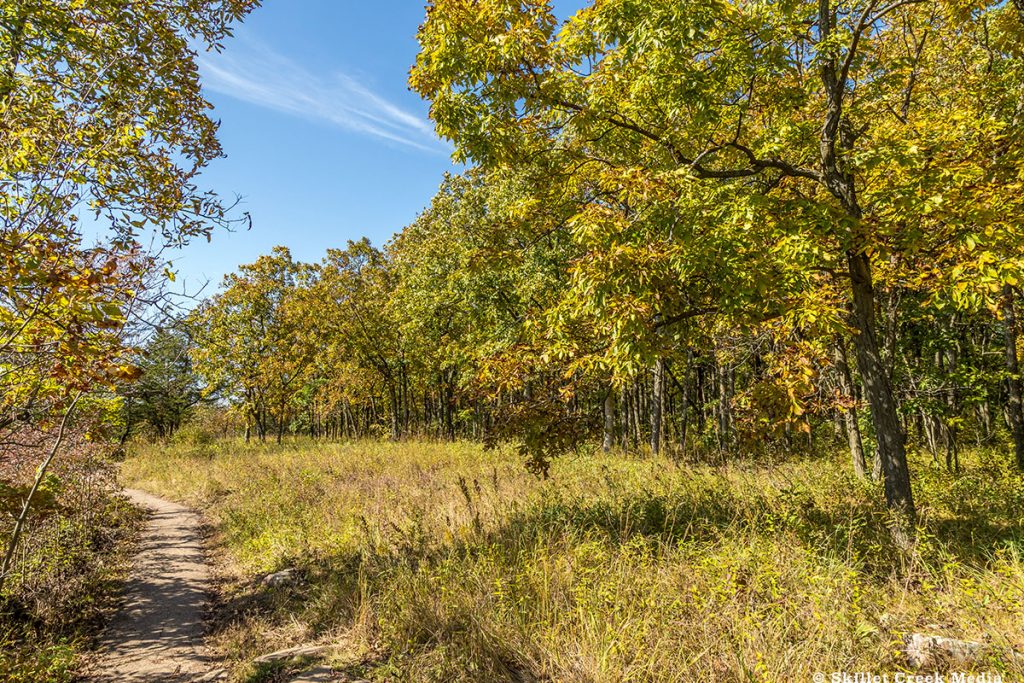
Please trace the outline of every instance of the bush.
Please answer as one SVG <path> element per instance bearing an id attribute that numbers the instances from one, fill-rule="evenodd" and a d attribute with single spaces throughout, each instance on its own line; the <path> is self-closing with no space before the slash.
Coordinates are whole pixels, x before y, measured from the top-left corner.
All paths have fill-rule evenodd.
<path id="1" fill-rule="evenodd" d="M 218 439 L 215 434 L 199 425 L 188 424 L 175 432 L 170 441 L 173 445 L 196 446 L 207 446 L 212 444 Z"/>
<path id="2" fill-rule="evenodd" d="M 187 446 L 209 446 L 219 439 L 229 438 L 237 435 L 244 431 L 244 427 L 236 415 L 229 410 L 218 406 L 204 406 L 195 409 L 186 423 L 176 431 L 170 440 L 172 444 Z"/>

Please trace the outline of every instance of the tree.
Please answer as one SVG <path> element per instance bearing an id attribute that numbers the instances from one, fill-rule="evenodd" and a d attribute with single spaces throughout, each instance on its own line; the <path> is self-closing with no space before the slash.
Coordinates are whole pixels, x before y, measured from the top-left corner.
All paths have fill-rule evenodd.
<path id="1" fill-rule="evenodd" d="M 1018 333 L 1014 288 L 1009 284 L 1005 284 L 1003 294 L 1004 346 L 1005 350 L 1008 394 L 1007 411 L 1014 445 L 1015 459 L 1018 469 L 1024 470 L 1024 400 L 1022 400 L 1022 387 L 1018 359 Z"/>
<path id="2" fill-rule="evenodd" d="M 205 302 L 192 313 L 187 322 L 190 335 L 195 341 L 192 356 L 196 369 L 209 389 L 218 391 L 241 409 L 249 426 L 256 428 L 258 436 L 263 441 L 273 428 L 280 443 L 290 415 L 290 402 L 302 389 L 312 362 L 315 345 L 310 315 L 314 311 L 303 307 L 297 293 L 311 275 L 309 268 L 293 261 L 288 248 L 276 247 L 272 253 L 240 268 L 238 273 L 225 276 L 222 291 Z"/>
<path id="3" fill-rule="evenodd" d="M 259 0 L 188 0 L 176 3 L 120 0 L 1 0 L 0 9 L 0 169 L 0 437 L 5 438 L 25 424 L 55 430 L 51 445 L 41 450 L 39 476 L 43 476 L 59 449 L 79 395 L 137 376 L 126 326 L 138 316 L 139 297 L 161 259 L 141 247 L 147 232 L 161 245 L 176 246 L 232 221 L 226 206 L 196 185 L 199 172 L 222 152 L 201 89 L 192 46 L 214 47 Z M 36 487 L 31 488 L 6 553 L 11 556 Z M 98 243 L 91 247 L 83 237 L 83 213 L 99 231 Z"/>
<path id="4" fill-rule="evenodd" d="M 165 327 L 157 330 L 144 349 L 142 358 L 138 365 L 141 375 L 137 381 L 126 386 L 121 393 L 125 404 L 126 426 L 122 441 L 129 435 L 133 424 L 138 421 L 148 424 L 161 439 L 171 437 L 186 420 L 194 407 L 203 400 L 203 389 L 198 376 L 194 371 L 189 353 L 190 343 L 184 331 L 175 327 Z"/>
<path id="5" fill-rule="evenodd" d="M 797 328 L 833 335 L 848 307 L 857 368 L 871 412 L 888 503 L 896 516 L 898 536 L 906 539 L 915 514 L 903 432 L 876 319 L 878 274 L 893 257 L 930 269 L 982 226 L 1001 227 L 1000 218 L 972 208 L 1008 198 L 995 179 L 1020 169 L 1018 118 L 977 116 L 979 102 L 1001 102 L 1009 113 L 1020 91 L 1019 26 L 1008 24 L 1010 9 L 1002 2 L 966 9 L 956 3 L 862 0 L 755 4 L 739 1 L 706 3 L 611 0 L 592 4 L 573 16 L 560 32 L 546 1 L 435 0 L 420 33 L 421 51 L 411 77 L 413 87 L 430 100 L 438 131 L 456 144 L 456 156 L 493 170 L 526 162 L 550 168 L 543 182 L 579 199 L 573 236 L 592 245 L 587 278 L 577 277 L 578 299 L 611 315 L 608 349 L 620 368 L 678 324 L 710 315 L 755 323 L 786 315 Z M 627 278 L 640 303 L 618 312 L 607 307 L 610 274 L 622 292 L 621 270 L 607 267 L 621 254 L 649 252 L 655 233 L 669 249 Z M 683 276 L 666 290 L 650 284 L 663 264 Z M 829 278 L 845 284 L 838 298 L 825 297 Z"/>
<path id="6" fill-rule="evenodd" d="M 400 322 L 404 343 L 411 349 L 407 356 L 426 364 L 427 372 L 440 376 L 441 412 L 448 436 L 454 436 L 455 424 L 453 409 L 457 396 L 465 401 L 510 400 L 525 393 L 526 384 L 539 382 L 543 366 L 552 367 L 551 358 L 541 363 L 536 350 L 543 327 L 541 320 L 564 287 L 569 256 L 564 226 L 558 223 L 560 204 L 556 201 L 538 202 L 525 192 L 524 168 L 515 172 L 488 176 L 478 170 L 445 179 L 429 207 L 388 246 L 386 255 L 393 265 L 395 282 L 391 313 Z M 477 435 L 483 435 L 488 417 L 479 409 L 473 414 Z M 504 362 L 513 357 L 517 363 Z"/>
<path id="7" fill-rule="evenodd" d="M 387 306 L 394 287 L 393 274 L 382 252 L 373 247 L 366 238 L 358 242 L 350 242 L 346 250 L 331 249 L 320 265 L 317 283 L 308 306 L 317 308 L 328 305 L 322 312 L 318 328 L 334 345 L 335 358 L 354 360 L 359 367 L 373 374 L 384 386 L 388 401 L 391 439 L 399 439 L 408 428 L 408 365 L 403 334 Z"/>

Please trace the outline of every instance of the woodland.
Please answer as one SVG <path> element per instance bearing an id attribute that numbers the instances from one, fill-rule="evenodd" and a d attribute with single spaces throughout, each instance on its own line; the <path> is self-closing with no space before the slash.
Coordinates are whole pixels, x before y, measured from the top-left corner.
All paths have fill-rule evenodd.
<path id="1" fill-rule="evenodd" d="M 915 509 L 906 453 L 908 437 L 955 471 L 962 444 L 988 444 L 1008 433 L 1011 459 L 1024 470 L 1024 442 L 1015 301 L 1020 275 L 1022 193 L 1018 127 L 1023 107 L 1019 47 L 1022 14 L 1013 6 L 902 2 L 845 6 L 786 4 L 597 3 L 558 27 L 545 2 L 503 3 L 439 2 L 429 8 L 410 85 L 431 102 L 436 126 L 473 170 L 446 179 L 430 206 L 381 250 L 364 241 L 328 253 L 320 264 L 296 264 L 284 246 L 226 279 L 223 288 L 185 321 L 203 383 L 221 388 L 258 438 L 298 431 L 316 436 L 387 436 L 518 440 L 534 468 L 590 439 L 614 447 L 724 458 L 770 452 L 812 452 L 841 434 L 857 475 L 880 478 L 893 518 L 912 525 Z"/>
<path id="2" fill-rule="evenodd" d="M 15 680 L 66 680 L 122 568 L 137 514 L 116 496 L 114 461 L 125 460 L 120 474 L 159 493 L 187 501 L 213 517 L 241 571 L 269 571 L 307 559 L 316 612 L 309 629 L 344 627 L 359 633 L 361 672 L 381 680 L 799 680 L 815 663 L 897 666 L 892 645 L 922 623 L 956 622 L 956 636 L 988 637 L 1005 655 L 985 661 L 1011 677 L 1020 668 L 1024 582 L 1024 387 L 1021 374 L 1021 285 L 1024 283 L 1024 5 L 1021 0 L 595 0 L 560 22 L 547 0 L 431 0 L 408 85 L 428 102 L 435 127 L 464 170 L 442 178 L 432 202 L 385 245 L 362 238 L 328 251 L 318 263 L 296 261 L 285 245 L 228 275 L 210 297 L 184 308 L 165 293 L 174 271 L 166 265 L 178 247 L 246 226 L 249 217 L 202 186 L 202 170 L 222 153 L 196 65 L 197 45 L 217 49 L 258 0 L 0 0 L 0 506 L 6 519 L 0 572 L 0 664 Z M 615 622 L 619 597 L 582 605 L 584 578 L 561 578 L 577 601 L 562 612 L 491 567 L 429 578 L 454 592 L 465 575 L 532 597 L 497 609 L 498 591 L 464 583 L 481 621 L 445 621 L 416 600 L 437 585 L 416 583 L 448 560 L 476 561 L 474 547 L 528 554 L 565 541 L 573 554 L 592 541 L 619 560 L 608 577 L 640 557 L 664 605 L 686 600 L 659 583 L 654 565 L 712 582 L 723 565 L 755 567 L 743 582 L 705 588 L 726 601 L 699 613 L 733 615 L 716 639 L 607 644 L 596 630 L 559 631 L 576 608 L 598 621 Z M 370 514 L 372 494 L 331 489 L 368 477 L 366 487 L 413 490 L 418 512 Z M 806 573 L 757 583 L 790 533 L 809 558 Z M 765 590 L 744 602 L 804 610 L 772 632 L 736 607 L 748 584 Z M 723 529 L 720 545 L 682 554 L 674 515 L 685 508 L 689 527 Z M 848 645 L 791 625 L 828 611 L 852 634 Z M 303 485 L 366 501 L 343 525 Z M 254 500 L 296 497 L 262 512 L 235 495 L 251 476 Z M 241 672 L 255 637 L 224 632 Z M 869 599 L 828 592 L 830 609 L 807 586 L 857 586 Z M 769 653 L 797 636 L 817 643 L 785 660 Z M 259 618 L 282 619 L 300 609 L 287 599 Z M 965 580 L 990 587 L 982 614 Z M 683 616 L 648 616 L 650 634 Z M 432 498 L 439 476 L 452 498 Z"/>

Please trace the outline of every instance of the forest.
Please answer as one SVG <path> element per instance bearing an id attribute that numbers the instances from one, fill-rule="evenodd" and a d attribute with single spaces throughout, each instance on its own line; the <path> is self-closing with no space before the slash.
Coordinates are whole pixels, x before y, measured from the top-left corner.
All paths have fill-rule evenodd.
<path id="1" fill-rule="evenodd" d="M 386 425 L 387 437 L 517 438 L 534 467 L 591 439 L 612 446 L 708 456 L 807 451 L 842 436 L 857 474 L 881 478 L 893 514 L 911 521 L 915 510 L 906 453 L 908 438 L 955 471 L 962 443 L 985 445 L 1008 432 L 1016 465 L 1024 470 L 1024 439 L 1014 298 L 1020 275 L 1021 166 L 1016 137 L 1022 106 L 1019 63 L 1013 47 L 1021 17 L 1000 4 L 992 13 L 923 3 L 870 4 L 819 27 L 807 22 L 807 8 L 596 5 L 557 31 L 544 3 L 472 8 L 456 2 L 431 7 L 410 83 L 431 102 L 436 125 L 474 169 L 446 179 L 430 206 L 381 251 L 362 241 L 328 253 L 320 264 L 297 264 L 283 247 L 226 279 L 223 290 L 191 315 L 196 364 L 206 385 L 221 388 L 259 438 L 302 430 L 312 436 L 366 436 Z M 476 46 L 472 35 L 502 36 Z"/>
<path id="2" fill-rule="evenodd" d="M 458 163 L 415 219 L 382 245 L 354 238 L 305 263 L 285 244 L 237 269 L 204 299 L 183 304 L 168 293 L 175 250 L 248 225 L 250 217 L 202 186 L 202 169 L 223 154 L 195 61 L 199 43 L 215 50 L 259 3 L 252 0 L 147 1 L 0 0 L 0 504 L 7 518 L 0 582 L 0 664 L 14 680 L 73 680 L 116 598 L 145 518 L 116 493 L 123 484 L 187 504 L 208 519 L 227 584 L 210 638 L 236 681 L 283 681 L 311 663 L 259 661 L 266 649 L 315 641 L 331 649 L 336 680 L 511 681 L 811 680 L 817 672 L 966 672 L 987 683 L 1024 676 L 1024 383 L 1021 372 L 1021 287 L 1024 282 L 1024 3 L 951 0 L 593 0 L 561 21 L 548 0 L 431 0 L 408 79 Z M 288 569 L 306 578 L 265 594 L 251 579 Z"/>

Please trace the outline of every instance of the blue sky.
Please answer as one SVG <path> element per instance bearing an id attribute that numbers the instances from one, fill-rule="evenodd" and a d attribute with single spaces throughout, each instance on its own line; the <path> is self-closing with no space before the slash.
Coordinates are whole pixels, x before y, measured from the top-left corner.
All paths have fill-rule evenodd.
<path id="1" fill-rule="evenodd" d="M 222 54 L 202 53 L 199 66 L 215 118 L 221 121 L 220 137 L 228 158 L 215 161 L 204 174 L 202 184 L 229 199 L 238 195 L 254 221 L 251 231 L 215 234 L 212 243 L 196 243 L 174 257 L 180 283 L 192 292 L 207 279 L 214 288 L 225 274 L 282 244 L 291 248 L 296 259 L 318 261 L 327 249 L 367 235 L 378 246 L 415 218 L 437 189 L 445 171 L 453 170 L 448 144 L 435 138 L 426 103 L 407 89 L 407 73 L 417 54 L 416 31 L 424 16 L 422 0 L 267 0 L 237 30 Z M 574 10 L 583 0 L 558 0 L 561 13 Z"/>

